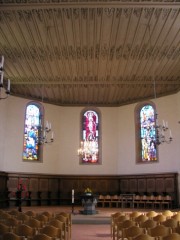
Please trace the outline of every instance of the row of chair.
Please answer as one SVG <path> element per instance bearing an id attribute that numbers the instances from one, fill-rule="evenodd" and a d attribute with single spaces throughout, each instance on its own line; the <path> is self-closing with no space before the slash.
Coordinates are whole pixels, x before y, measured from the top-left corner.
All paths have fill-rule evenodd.
<path id="1" fill-rule="evenodd" d="M 121 212 L 117 212 L 111 215 L 111 237 L 115 240 L 119 240 L 120 238 L 125 239 L 123 238 L 128 238 L 128 239 L 140 234 L 147 234 L 151 236 L 152 237 L 163 237 L 172 233 L 176 233 L 180 234 L 180 212 L 171 212 L 170 210 L 166 210 L 162 212 L 150 211 L 144 213 L 137 211 L 127 214 Z"/>
<path id="2" fill-rule="evenodd" d="M 24 213 L 14 210 L 7 212 L 0 210 L 0 235 L 2 236 L 2 240 L 6 240 L 10 239 L 17 240 L 22 239 L 22 237 L 26 237 L 26 239 L 33 240 L 40 240 L 46 238 L 42 238 L 41 239 L 42 235 L 46 235 L 50 237 L 50 239 L 69 240 L 71 237 L 71 228 L 72 226 L 71 213 L 60 212 L 54 215 L 47 211 L 37 214 L 32 211 L 28 211 Z"/>
<path id="3" fill-rule="evenodd" d="M 125 194 L 121 194 L 119 195 L 112 195 L 114 196 L 106 195 L 100 195 L 98 199 L 98 206 L 107 207 L 127 207 L 144 208 L 148 208 L 167 209 L 172 209 L 173 204 L 173 200 L 171 196 L 167 195 L 168 196 L 157 195 L 159 196 L 152 196 L 154 195 L 149 196 L 145 195 Z"/>

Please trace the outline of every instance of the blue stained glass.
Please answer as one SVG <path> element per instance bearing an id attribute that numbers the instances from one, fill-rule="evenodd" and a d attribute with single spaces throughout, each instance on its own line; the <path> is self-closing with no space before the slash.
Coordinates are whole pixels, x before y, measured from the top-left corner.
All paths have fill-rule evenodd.
<path id="1" fill-rule="evenodd" d="M 157 160 L 156 141 L 156 124 L 155 113 L 154 108 L 150 105 L 146 105 L 141 109 L 140 114 L 140 126 L 141 144 L 141 149 L 142 161 L 155 161 Z"/>
<path id="2" fill-rule="evenodd" d="M 28 160 L 35 161 L 39 160 L 39 150 L 38 139 L 40 126 L 41 124 L 40 111 L 39 107 L 33 104 L 31 104 L 27 106 L 26 110 L 25 121 L 24 136 L 23 155 L 23 160 Z"/>

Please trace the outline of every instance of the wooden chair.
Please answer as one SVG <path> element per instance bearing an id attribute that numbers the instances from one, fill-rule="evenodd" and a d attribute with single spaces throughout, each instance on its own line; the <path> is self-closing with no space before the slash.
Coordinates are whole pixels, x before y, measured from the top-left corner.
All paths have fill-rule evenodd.
<path id="1" fill-rule="evenodd" d="M 113 219 L 113 221 L 111 225 L 111 238 L 112 236 L 114 240 L 117 235 L 117 231 L 118 225 L 122 223 L 124 221 L 128 220 L 129 218 L 130 217 L 125 215 L 121 215 Z"/>
<path id="2" fill-rule="evenodd" d="M 167 208 L 167 209 L 172 208 L 172 197 L 169 195 L 165 196 L 163 196 L 162 199 L 162 207 Z"/>
<path id="3" fill-rule="evenodd" d="M 29 220 L 31 218 L 29 216 L 22 212 L 21 212 L 17 215 L 16 219 L 20 221 L 21 223 L 25 223 L 24 222 Z"/>
<path id="4" fill-rule="evenodd" d="M 2 240 L 24 240 L 24 237 L 19 236 L 12 232 L 8 232 L 4 234 L 3 233 Z"/>
<path id="5" fill-rule="evenodd" d="M 178 221 L 174 219 L 170 218 L 170 219 L 165 220 L 167 221 L 162 222 L 162 226 L 163 225 L 170 228 L 172 233 L 173 231 L 174 233 L 174 231 L 178 226 Z"/>
<path id="6" fill-rule="evenodd" d="M 37 216 L 36 215 L 36 213 L 34 211 L 30 210 L 29 210 L 25 212 L 25 214 L 32 218 L 33 217 Z"/>
<path id="7" fill-rule="evenodd" d="M 167 218 L 171 218 L 174 214 L 172 211 L 168 210 L 164 210 L 163 212 L 162 210 L 162 215 L 163 215 Z"/>
<path id="8" fill-rule="evenodd" d="M 146 214 L 146 216 L 150 219 L 154 219 L 152 218 L 158 215 L 158 213 L 157 212 L 152 210 L 153 211 L 148 211 Z"/>
<path id="9" fill-rule="evenodd" d="M 135 211 L 131 213 L 130 212 L 129 216 L 131 220 L 133 220 L 142 214 L 142 213 L 143 212 Z"/>
<path id="10" fill-rule="evenodd" d="M 107 207 L 111 207 L 111 196 L 108 194 L 107 194 L 104 199 L 104 207 L 109 206 Z"/>
<path id="11" fill-rule="evenodd" d="M 154 204 L 154 208 L 162 209 L 162 203 L 163 199 L 161 195 L 157 195 L 159 196 L 155 196 Z"/>
<path id="12" fill-rule="evenodd" d="M 67 231 L 69 231 L 67 223 L 67 217 L 66 217 L 62 215 L 58 215 L 54 218 L 64 223 L 65 225 L 65 231 L 66 229 L 65 234 L 65 239 L 68 239 L 69 235 L 69 232 Z"/>
<path id="13" fill-rule="evenodd" d="M 52 219 L 49 223 L 48 221 L 48 225 L 54 226 L 55 227 L 59 229 L 60 229 L 61 239 L 65 240 L 66 234 L 66 230 L 65 223 L 60 221 L 56 219 Z"/>
<path id="14" fill-rule="evenodd" d="M 7 213 L 9 213 L 9 214 L 15 217 L 19 214 L 19 211 L 17 209 L 13 209 Z"/>
<path id="15" fill-rule="evenodd" d="M 174 231 L 175 232 L 179 234 L 180 234 L 180 226 L 179 226 L 175 228 Z"/>
<path id="16" fill-rule="evenodd" d="M 38 233 L 40 229 L 41 227 L 42 229 L 42 224 L 43 226 L 42 222 L 36 219 L 32 218 L 29 219 L 29 220 L 24 223 L 34 229 L 36 233 Z"/>
<path id="17" fill-rule="evenodd" d="M 171 218 L 176 220 L 177 222 L 178 220 L 178 224 L 180 227 L 180 214 L 176 213 L 178 214 L 173 215 Z"/>
<path id="18" fill-rule="evenodd" d="M 29 237 L 33 237 L 35 234 L 35 230 L 31 227 L 25 224 L 21 224 L 17 226 L 15 230 L 15 232 L 18 236 L 22 236 L 23 238 L 23 236 L 27 238 Z"/>
<path id="19" fill-rule="evenodd" d="M 149 232 L 148 231 L 148 229 L 153 228 L 157 226 L 157 222 L 152 219 L 150 219 L 146 220 L 146 221 L 141 223 L 140 226 L 141 227 L 145 229 L 145 233 Z"/>
<path id="20" fill-rule="evenodd" d="M 117 209 L 118 205 L 118 195 L 115 195 L 111 196 L 111 207 L 114 207 L 114 205 Z"/>
<path id="21" fill-rule="evenodd" d="M 128 240 L 131 239 L 132 239 L 132 238 L 144 233 L 144 229 L 137 226 L 131 226 L 131 227 L 124 229 L 123 235 L 125 239 L 126 237 Z"/>
<path id="22" fill-rule="evenodd" d="M 132 220 L 126 220 L 122 222 L 118 222 L 117 225 L 117 232 L 116 239 L 118 240 L 122 238 L 122 240 L 123 240 L 125 236 L 124 235 L 125 229 L 129 228 L 130 227 L 135 225 L 135 222 Z"/>
<path id="23" fill-rule="evenodd" d="M 176 233 L 172 233 L 162 238 L 162 240 L 180 240 L 180 234 Z"/>
<path id="24" fill-rule="evenodd" d="M 141 234 L 136 237 L 132 238 L 134 240 L 155 240 L 155 238 L 150 236 L 150 235 L 144 233 L 142 234 Z"/>
<path id="25" fill-rule="evenodd" d="M 153 217 L 153 220 L 157 222 L 157 224 L 160 224 L 164 222 L 165 220 L 166 222 L 166 216 L 165 216 L 161 214 L 156 215 L 158 216 Z"/>
<path id="26" fill-rule="evenodd" d="M 143 223 L 141 222 L 144 222 L 148 220 L 148 217 L 146 215 L 142 214 L 140 215 L 134 219 L 135 222 L 137 226 L 139 226 Z"/>
<path id="27" fill-rule="evenodd" d="M 48 220 L 52 219 L 53 216 L 52 213 L 51 213 L 48 211 L 44 211 L 40 214 L 43 215 L 44 215 L 48 217 Z"/>
<path id="28" fill-rule="evenodd" d="M 148 196 L 147 194 L 146 201 L 146 208 L 152 208 L 153 210 L 154 206 L 155 196 L 153 195 Z"/>
<path id="29" fill-rule="evenodd" d="M 0 235 L 2 235 L 8 232 L 10 232 L 10 228 L 6 225 L 4 223 L 0 223 Z"/>
<path id="30" fill-rule="evenodd" d="M 147 232 L 150 236 L 155 237 L 157 238 L 166 236 L 170 234 L 171 233 L 170 228 L 167 227 L 163 225 L 157 225 L 156 227 L 148 229 L 148 232 Z"/>
<path id="31" fill-rule="evenodd" d="M 104 196 L 101 194 L 100 193 L 98 200 L 98 204 L 97 202 L 98 206 L 104 207 L 104 200 L 105 196 Z"/>
<path id="32" fill-rule="evenodd" d="M 41 222 L 41 223 L 42 228 L 45 224 L 46 226 L 46 224 L 49 220 L 48 217 L 42 214 L 38 215 L 33 219 L 35 219 Z"/>
<path id="33" fill-rule="evenodd" d="M 63 212 L 61 212 L 57 215 L 61 215 L 67 218 L 67 222 L 69 234 L 70 239 L 71 238 L 71 234 L 72 224 L 72 218 L 71 213 Z"/>
<path id="34" fill-rule="evenodd" d="M 111 237 L 113 234 L 113 227 L 115 222 L 115 218 L 116 219 L 121 216 L 123 216 L 125 215 L 121 212 L 117 212 L 112 214 L 111 215 L 111 227 L 110 225 L 111 233 Z"/>
<path id="35" fill-rule="evenodd" d="M 14 232 L 16 227 L 18 226 L 19 222 L 15 217 L 13 217 L 11 218 L 5 219 L 5 222 L 4 223 L 9 227 L 11 232 Z"/>
<path id="36" fill-rule="evenodd" d="M 50 237 L 54 239 L 58 238 L 58 239 L 62 240 L 61 236 L 61 232 L 60 229 L 55 227 L 51 225 L 48 225 L 46 226 L 41 229 L 41 233 L 45 234 Z"/>
<path id="37" fill-rule="evenodd" d="M 28 240 L 52 240 L 52 238 L 45 234 L 41 233 L 38 234 L 34 236 L 34 237 L 29 239 L 28 237 Z"/>

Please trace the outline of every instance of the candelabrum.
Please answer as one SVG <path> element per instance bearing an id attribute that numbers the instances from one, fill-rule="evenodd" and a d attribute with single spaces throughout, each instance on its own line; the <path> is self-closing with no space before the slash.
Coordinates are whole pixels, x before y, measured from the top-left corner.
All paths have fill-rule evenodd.
<path id="1" fill-rule="evenodd" d="M 9 78 L 7 81 L 4 81 L 4 67 L 3 69 L 4 65 L 4 56 L 1 56 L 0 67 L 0 100 L 3 99 L 9 98 L 8 97 L 10 93 L 10 82 Z"/>
<path id="2" fill-rule="evenodd" d="M 47 120 L 46 122 L 46 126 L 44 127 L 40 126 L 39 133 L 38 141 L 40 145 L 54 142 L 54 133 L 51 128 L 51 122 L 50 124 Z"/>
<path id="3" fill-rule="evenodd" d="M 97 141 L 95 140 L 87 141 L 89 140 L 83 140 L 85 141 L 81 141 L 81 144 L 79 149 L 78 150 L 78 155 L 80 156 L 84 156 L 88 157 L 89 156 L 96 155 L 98 152 Z"/>
<path id="4" fill-rule="evenodd" d="M 163 143 L 168 143 L 168 144 L 172 142 L 172 140 L 173 140 L 171 131 L 168 127 L 168 123 L 163 120 L 163 121 L 162 125 L 158 124 L 158 121 L 156 121 L 156 144 L 159 145 Z M 168 132 L 169 136 L 167 138 L 167 134 Z"/>

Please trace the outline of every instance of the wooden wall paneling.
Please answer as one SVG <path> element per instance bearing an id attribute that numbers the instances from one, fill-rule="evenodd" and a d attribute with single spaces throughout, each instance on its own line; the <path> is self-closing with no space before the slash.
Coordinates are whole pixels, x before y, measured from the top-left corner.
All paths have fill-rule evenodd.
<path id="1" fill-rule="evenodd" d="M 120 184 L 120 189 L 121 193 L 129 193 L 129 180 L 127 179 L 121 179 Z"/>
<path id="2" fill-rule="evenodd" d="M 165 191 L 167 193 L 173 193 L 175 190 L 175 180 L 172 176 L 171 178 L 169 177 L 170 178 L 166 178 L 164 179 Z"/>
<path id="3" fill-rule="evenodd" d="M 49 192 L 49 187 L 48 189 L 49 185 L 48 182 L 48 178 L 40 178 L 39 181 L 39 190 L 40 194 L 39 192 L 40 196 L 40 205 L 50 205 Z"/>
<path id="4" fill-rule="evenodd" d="M 31 178 L 30 179 L 29 183 L 30 199 L 30 205 L 39 205 L 41 204 L 40 199 L 39 184 L 39 180 L 37 176 L 37 178 L 33 177 Z"/>
<path id="5" fill-rule="evenodd" d="M 8 177 L 6 176 L 8 175 L 3 172 L 0 172 L 0 208 L 3 208 L 8 207 L 9 202 L 8 199 L 7 179 Z"/>
<path id="6" fill-rule="evenodd" d="M 147 191 L 147 183 L 145 178 L 140 178 L 142 179 L 138 179 L 138 188 L 137 192 L 140 194 L 146 193 Z"/>
<path id="7" fill-rule="evenodd" d="M 165 178 L 157 178 L 156 181 L 156 193 L 161 195 L 165 192 L 164 179 Z"/>
<path id="8" fill-rule="evenodd" d="M 135 177 L 134 179 L 130 179 L 129 182 L 129 192 L 132 193 L 136 193 L 138 188 L 137 187 L 137 180 Z"/>
<path id="9" fill-rule="evenodd" d="M 59 205 L 60 203 L 60 199 L 59 184 L 59 179 L 57 178 L 50 178 L 49 181 L 49 186 L 48 186 L 50 197 L 50 205 Z"/>
<path id="10" fill-rule="evenodd" d="M 147 193 L 151 194 L 155 193 L 156 189 L 155 184 L 155 178 L 147 178 Z"/>

